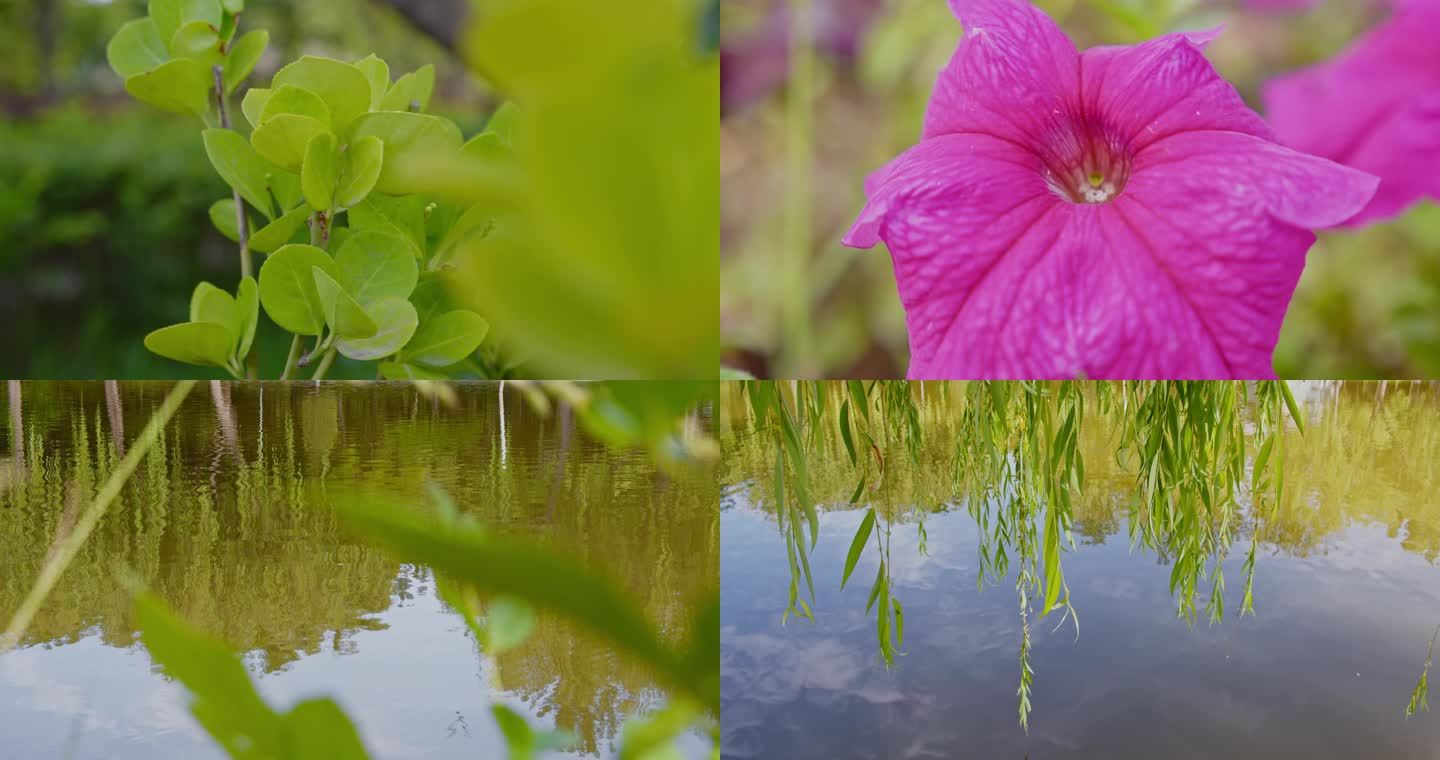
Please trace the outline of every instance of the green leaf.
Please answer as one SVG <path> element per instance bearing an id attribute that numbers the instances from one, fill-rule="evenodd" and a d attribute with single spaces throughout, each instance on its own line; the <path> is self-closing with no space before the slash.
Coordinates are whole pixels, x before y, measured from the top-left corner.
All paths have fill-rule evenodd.
<path id="1" fill-rule="evenodd" d="M 238 15 L 244 12 L 245 4 L 244 0 L 220 0 L 225 11 L 233 15 Z"/>
<path id="2" fill-rule="evenodd" d="M 235 336 L 226 327 L 210 322 L 188 322 L 159 329 L 147 335 L 143 342 L 148 350 L 163 357 L 190 364 L 205 366 L 228 367 Z"/>
<path id="3" fill-rule="evenodd" d="M 536 760 L 539 753 L 571 748 L 575 743 L 575 737 L 567 731 L 557 730 L 538 732 L 533 729 L 525 718 L 504 704 L 497 703 L 491 706 L 491 711 L 506 741 L 508 751 L 508 760 Z"/>
<path id="4" fill-rule="evenodd" d="M 530 605 L 521 600 L 512 597 L 498 596 L 488 606 L 485 622 L 486 640 L 483 647 L 492 656 L 497 656 L 522 644 L 529 636 L 535 625 L 535 614 Z"/>
<path id="5" fill-rule="evenodd" d="M 233 758 L 289 758 L 295 760 L 324 757 L 340 760 L 364 760 L 368 757 L 354 726 L 334 702 L 327 699 L 305 700 L 287 714 L 276 713 L 260 696 L 240 659 L 217 639 L 179 621 L 154 594 L 141 593 L 134 602 L 134 615 L 144 644 L 152 659 L 193 695 L 192 710 L 198 722 Z"/>
<path id="6" fill-rule="evenodd" d="M 147 17 L 127 22 L 118 30 L 107 46 L 107 59 L 112 69 L 123 79 L 158 67 L 170 59 L 168 48 L 157 32 L 154 21 Z"/>
<path id="7" fill-rule="evenodd" d="M 371 97 L 370 104 L 370 110 L 378 110 L 379 106 L 390 86 L 389 69 L 387 62 L 372 54 L 352 64 L 364 74 L 370 86 Z"/>
<path id="8" fill-rule="evenodd" d="M 375 111 L 422 112 L 427 110 L 435 85 L 435 66 L 428 64 L 413 72 L 403 75 L 390 87 Z"/>
<path id="9" fill-rule="evenodd" d="M 158 36 L 167 44 L 184 21 L 184 15 L 182 9 L 182 0 L 150 0 L 148 7 L 148 15 L 154 22 Z"/>
<path id="10" fill-rule="evenodd" d="M 1057 508 L 1053 503 L 1047 511 L 1045 528 L 1042 545 L 1043 569 L 1045 576 L 1045 595 L 1041 618 L 1045 617 L 1054 607 L 1059 597 L 1063 582 L 1063 576 L 1060 563 L 1060 531 Z"/>
<path id="11" fill-rule="evenodd" d="M 251 140 L 256 150 L 262 157 L 283 168 L 293 170 L 301 166 L 310 141 L 317 135 L 328 131 L 323 123 L 311 117 L 292 114 L 280 114 L 267 119 L 252 133 Z"/>
<path id="12" fill-rule="evenodd" d="M 237 217 L 235 209 L 235 203 L 233 199 L 225 199 L 214 202 L 209 209 L 209 216 L 213 224 L 222 235 L 233 242 L 238 242 L 238 237 Z"/>
<path id="13" fill-rule="evenodd" d="M 253 233 L 250 239 L 250 246 L 252 250 L 268 253 L 274 252 L 292 242 L 301 229 L 305 226 L 306 220 L 311 211 L 307 206 L 301 205 L 278 219 Z"/>
<path id="14" fill-rule="evenodd" d="M 285 757 L 297 760 L 313 758 L 329 760 L 365 760 L 368 756 L 356 728 L 342 710 L 333 700 L 326 698 L 305 700 L 296 705 L 284 718 L 283 724 L 288 736 L 288 752 Z"/>
<path id="15" fill-rule="evenodd" d="M 126 91 L 139 100 L 153 106 L 168 111 L 205 117 L 210 109 L 211 74 L 204 65 L 192 59 L 177 59 L 165 63 L 154 69 L 130 77 L 125 80 Z"/>
<path id="16" fill-rule="evenodd" d="M 448 375 L 414 365 L 400 362 L 383 362 L 379 367 L 379 371 L 382 377 L 387 380 L 407 381 L 414 380 L 434 380 L 441 381 L 450 379 Z"/>
<path id="17" fill-rule="evenodd" d="M 361 203 L 372 191 L 382 171 L 384 155 L 384 144 L 378 137 L 368 136 L 351 142 L 345 151 L 340 173 L 339 184 L 336 194 L 336 206 L 344 208 L 351 208 Z"/>
<path id="18" fill-rule="evenodd" d="M 320 301 L 325 315 L 326 322 L 339 338 L 361 339 L 374 337 L 378 330 L 378 325 L 335 279 L 333 275 L 319 267 L 313 267 L 312 271 Z"/>
<path id="19" fill-rule="evenodd" d="M 354 140 L 369 136 L 378 137 L 384 144 L 383 166 L 376 184 L 377 191 L 393 195 L 407 195 L 424 192 L 428 186 L 393 169 L 413 157 L 459 150 L 463 143 L 463 138 L 457 126 L 449 120 L 425 114 L 389 111 L 365 114 L 354 126 Z"/>
<path id="20" fill-rule="evenodd" d="M 339 269 L 338 282 L 362 305 L 386 298 L 407 299 L 416 287 L 419 276 L 418 264 L 408 242 L 391 234 L 363 228 L 353 233 L 339 250 L 335 259 Z"/>
<path id="21" fill-rule="evenodd" d="M 238 287 L 236 301 L 240 319 L 239 344 L 236 353 L 237 359 L 242 363 L 248 355 L 253 342 L 258 323 L 259 298 L 257 281 L 252 277 L 246 276 L 241 281 Z"/>
<path id="22" fill-rule="evenodd" d="M 421 518 L 402 506 L 356 495 L 335 499 L 338 514 L 352 529 L 380 544 L 401 561 L 427 564 L 437 573 L 472 585 L 479 593 L 517 596 L 540 608 L 562 615 L 583 629 L 601 636 L 623 651 L 650 665 L 668 687 L 692 695 L 710 705 L 709 695 L 695 693 L 699 686 L 681 660 L 659 638 L 631 594 L 607 576 L 598 573 L 580 561 L 576 554 L 557 550 L 513 536 L 504 536 L 474 528 L 457 528 Z"/>
<path id="23" fill-rule="evenodd" d="M 506 101 L 491 115 L 482 133 L 493 135 L 505 146 L 512 146 L 515 132 L 519 121 L 519 108 L 511 101 Z"/>
<path id="24" fill-rule="evenodd" d="M 190 307 L 190 322 L 206 322 L 219 325 L 225 328 L 232 338 L 226 352 L 227 356 L 231 354 L 238 340 L 241 329 L 241 315 L 235 299 L 231 294 L 207 282 L 200 282 L 193 292 Z"/>
<path id="25" fill-rule="evenodd" d="M 231 45 L 224 66 L 223 80 L 227 94 L 233 93 L 245 79 L 249 76 L 267 48 L 269 40 L 268 30 L 254 30 L 243 35 Z"/>
<path id="26" fill-rule="evenodd" d="M 275 212 L 268 191 L 268 181 L 269 167 L 246 139 L 233 130 L 215 128 L 204 130 L 202 136 L 206 153 L 217 172 L 226 183 L 240 193 L 241 197 L 268 217 L 273 217 Z M 234 227 L 233 208 L 231 227 Z"/>
<path id="27" fill-rule="evenodd" d="M 857 465 L 857 458 L 851 432 L 851 426 L 849 414 L 849 400 L 845 399 L 842 403 L 840 414 L 840 427 L 842 439 L 852 466 Z"/>
<path id="28" fill-rule="evenodd" d="M 326 315 L 315 284 L 314 269 L 319 269 L 333 276 L 337 271 L 335 264 L 329 255 L 319 248 L 303 244 L 290 244 L 282 247 L 269 256 L 262 266 L 258 283 L 260 299 L 265 311 L 276 324 L 293 333 L 304 335 L 319 335 L 326 322 Z"/>
<path id="29" fill-rule="evenodd" d="M 349 209 L 348 217 L 352 230 L 374 230 L 399 236 L 412 244 L 414 255 L 420 257 L 425 250 L 426 237 L 425 220 L 425 198 L 414 196 L 396 198 L 372 193 L 361 203 Z"/>
<path id="30" fill-rule="evenodd" d="M 627 720 L 622 728 L 620 740 L 621 745 L 618 760 L 683 760 L 684 756 L 674 745 L 674 739 L 692 727 L 699 713 L 693 703 L 674 701 L 649 716 Z"/>
<path id="31" fill-rule="evenodd" d="M 262 125 L 280 114 L 288 114 L 311 117 L 329 128 L 332 123 L 330 107 L 320 96 L 312 91 L 292 86 L 276 86 L 266 100 L 259 119 Z"/>
<path id="32" fill-rule="evenodd" d="M 404 298 L 383 298 L 365 305 L 366 312 L 377 326 L 377 331 L 372 337 L 360 339 L 339 339 L 336 344 L 340 353 L 352 359 L 361 360 L 376 360 L 393 355 L 406 345 L 412 338 L 418 325 L 419 319 L 414 306 Z M 413 376 L 404 379 L 421 379 Z"/>
<path id="33" fill-rule="evenodd" d="M 218 26 L 201 20 L 184 22 L 172 38 L 169 45 L 170 52 L 177 58 L 190 58 L 203 64 L 208 70 L 215 65 L 222 63 L 224 55 L 221 50 L 221 40 Z"/>
<path id="34" fill-rule="evenodd" d="M 310 206 L 318 210 L 328 211 L 334 207 L 334 193 L 339 171 L 335 137 L 327 132 L 321 132 L 312 137 L 307 147 L 301 171 L 301 183 L 303 195 Z"/>
<path id="35" fill-rule="evenodd" d="M 265 108 L 268 104 L 269 99 L 273 96 L 273 90 L 265 88 L 257 88 L 251 87 L 246 93 L 241 102 L 241 109 L 247 120 L 253 128 L 260 125 Z"/>
<path id="36" fill-rule="evenodd" d="M 467 357 L 479 347 L 489 329 L 488 322 L 472 311 L 456 310 L 438 316 L 422 325 L 409 343 L 404 347 L 403 356 L 405 361 L 435 367 L 445 367 L 456 363 Z"/>
<path id="37" fill-rule="evenodd" d="M 875 508 L 870 508 L 866 513 L 852 541 L 842 575 L 841 589 L 843 590 L 868 541 L 874 526 L 876 518 Z"/>
<path id="38" fill-rule="evenodd" d="M 337 60 L 314 56 L 306 56 L 284 67 L 275 76 L 271 86 L 277 89 L 290 85 L 313 92 L 328 104 L 331 117 L 330 124 L 337 132 L 344 130 L 357 118 L 369 111 L 371 96 L 370 84 L 365 74 L 356 66 Z"/>

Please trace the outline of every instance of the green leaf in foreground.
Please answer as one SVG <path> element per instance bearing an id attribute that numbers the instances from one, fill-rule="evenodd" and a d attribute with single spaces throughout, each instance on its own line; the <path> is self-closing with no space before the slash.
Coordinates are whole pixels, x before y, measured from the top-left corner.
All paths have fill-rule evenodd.
<path id="1" fill-rule="evenodd" d="M 509 760 L 535 760 L 539 753 L 569 748 L 574 745 L 575 737 L 571 733 L 561 730 L 537 731 L 531 727 L 526 719 L 504 704 L 496 704 L 491 707 L 493 717 L 499 726 L 509 748 Z"/>
<path id="2" fill-rule="evenodd" d="M 241 197 L 268 217 L 273 217 L 274 210 L 270 201 L 267 176 L 270 168 L 246 139 L 233 130 L 216 128 L 203 131 L 202 137 L 206 152 L 213 166 L 227 184 L 240 193 Z M 232 215 L 231 226 L 235 222 Z"/>
<path id="3" fill-rule="evenodd" d="M 257 760 L 304 760 L 322 757 L 337 760 L 364 760 L 368 755 L 354 726 L 335 703 L 327 699 L 304 700 L 288 713 L 277 713 L 260 697 L 242 663 L 222 642 L 181 622 L 153 594 L 141 593 L 134 602 L 134 612 L 142 639 L 153 660 L 193 695 L 192 711 L 201 726 L 234 758 Z"/>
<path id="4" fill-rule="evenodd" d="M 292 242 L 296 235 L 304 226 L 310 211 L 309 206 L 301 205 L 262 228 L 254 232 L 250 240 L 251 249 L 259 252 L 272 253 Z"/>
<path id="5" fill-rule="evenodd" d="M 209 322 L 189 322 L 161 328 L 147 335 L 144 340 L 146 348 L 156 354 L 173 360 L 195 365 L 225 367 L 229 366 L 234 334 L 224 326 Z"/>
<path id="6" fill-rule="evenodd" d="M 449 366 L 465 359 L 479 347 L 489 329 L 488 323 L 477 314 L 462 309 L 442 314 L 426 322 L 404 348 L 404 357 L 406 361 L 437 368 Z"/>
<path id="7" fill-rule="evenodd" d="M 378 326 L 353 297 L 322 267 L 312 267 L 312 273 L 327 323 L 336 336 L 348 339 L 365 339 L 374 337 L 378 331 Z"/>
<path id="8" fill-rule="evenodd" d="M 336 205 L 345 208 L 356 206 L 364 200 L 374 188 L 383 168 L 384 144 L 378 137 L 366 136 L 351 142 L 345 152 L 336 193 Z"/>
<path id="9" fill-rule="evenodd" d="M 403 561 L 430 565 L 437 573 L 471 585 L 482 594 L 515 596 L 539 608 L 562 615 L 573 623 L 605 638 L 624 652 L 650 665 L 665 685 L 718 711 L 718 672 L 703 672 L 691 663 L 707 661 L 697 655 L 678 655 L 661 641 L 630 594 L 610 578 L 581 563 L 573 553 L 566 553 L 516 537 L 502 536 L 472 528 L 453 528 L 425 518 L 402 506 L 370 498 L 355 496 L 336 499 L 338 513 L 347 524 Z"/>
<path id="10" fill-rule="evenodd" d="M 304 335 L 319 335 L 326 322 L 326 315 L 316 288 L 313 269 L 318 268 L 332 275 L 336 272 L 335 264 L 328 254 L 316 247 L 302 244 L 293 244 L 282 247 L 270 256 L 261 267 L 259 282 L 259 295 L 266 312 L 276 324 L 293 333 Z"/>
<path id="11" fill-rule="evenodd" d="M 315 209 L 328 211 L 334 206 L 334 191 L 338 179 L 339 167 L 335 137 L 326 131 L 312 137 L 307 147 L 301 173 L 302 192 L 308 204 Z"/>
<path id="12" fill-rule="evenodd" d="M 116 33 L 107 46 L 107 59 L 113 70 L 122 78 L 127 78 L 158 67 L 169 60 L 168 49 L 157 31 L 153 20 L 147 17 L 126 22 Z"/>
<path id="13" fill-rule="evenodd" d="M 125 84 L 127 92 L 143 102 L 163 110 L 204 117 L 210 109 L 209 92 L 212 85 L 209 71 L 203 64 L 191 59 L 170 60 L 156 68 L 127 78 Z"/>
<path id="14" fill-rule="evenodd" d="M 844 588 L 868 541 L 874 526 L 876 517 L 875 508 L 870 508 L 866 513 L 852 541 L 843 571 L 841 589 Z"/>
<path id="15" fill-rule="evenodd" d="M 238 87 L 253 70 L 268 45 L 270 35 L 264 30 L 255 30 L 245 34 L 232 44 L 224 66 L 223 79 L 227 95 L 234 92 Z"/>
<path id="16" fill-rule="evenodd" d="M 414 306 L 404 298 L 384 298 L 371 303 L 365 307 L 366 312 L 378 327 L 376 333 L 370 337 L 359 339 L 340 338 L 336 344 L 340 353 L 349 358 L 360 360 L 372 360 L 391 356 L 400 350 L 412 337 L 418 324 L 418 318 Z"/>

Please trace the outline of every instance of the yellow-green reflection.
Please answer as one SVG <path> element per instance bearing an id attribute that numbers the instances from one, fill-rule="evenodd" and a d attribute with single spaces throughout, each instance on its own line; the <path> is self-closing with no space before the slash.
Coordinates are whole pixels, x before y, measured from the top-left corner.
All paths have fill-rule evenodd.
<path id="1" fill-rule="evenodd" d="M 675 467 L 660 472 L 647 452 L 616 450 L 586 437 L 568 407 L 539 414 L 518 394 L 490 385 L 459 385 L 454 407 L 403 384 L 216 384 L 196 388 L 72 564 L 30 627 L 20 646 L 54 648 L 58 658 L 71 643 L 95 637 L 114 648 L 137 643 L 129 595 L 115 580 L 116 569 L 134 570 L 178 615 L 243 651 L 254 669 L 284 680 L 290 667 L 321 651 L 367 656 L 358 639 L 363 632 L 387 629 L 387 612 L 435 592 L 433 576 L 425 567 L 399 566 L 373 547 L 346 534 L 329 508 L 329 492 L 373 490 L 424 505 L 431 481 L 449 492 L 459 507 L 495 530 L 524 533 L 563 547 L 622 581 L 667 636 L 684 642 L 694 603 L 718 584 L 715 485 L 710 471 Z M 28 591 L 47 554 L 122 455 L 127 433 L 138 431 L 168 389 L 164 384 L 24 383 L 7 386 L 0 487 L 0 620 L 10 616 Z M 530 640 L 498 658 L 506 692 L 490 696 L 525 703 L 539 718 L 577 733 L 584 752 L 604 754 L 624 718 L 663 699 L 645 670 L 558 621 L 542 616 Z M 484 701 L 492 663 L 473 647 L 470 655 L 447 666 L 475 674 L 474 689 Z M 440 693 L 432 710 L 444 723 L 455 719 L 454 695 Z M 386 683 L 341 683 L 333 688 L 343 700 L 348 690 L 384 691 Z M 433 625 L 464 637 L 458 616 L 445 615 Z M 104 688 L 105 673 L 94 673 L 96 689 Z"/>

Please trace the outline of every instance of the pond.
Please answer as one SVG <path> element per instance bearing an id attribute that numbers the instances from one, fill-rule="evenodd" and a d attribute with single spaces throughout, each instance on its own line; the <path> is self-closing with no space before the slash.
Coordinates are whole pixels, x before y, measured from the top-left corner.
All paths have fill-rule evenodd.
<path id="1" fill-rule="evenodd" d="M 425 505 L 433 483 L 484 525 L 563 548 L 619 580 L 667 636 L 683 641 L 695 601 L 716 588 L 718 540 L 713 471 L 658 467 L 646 450 L 616 450 L 589 438 L 564 404 L 542 414 L 513 389 L 491 384 L 456 384 L 453 405 L 406 384 L 223 384 L 197 385 L 45 603 L 18 649 L 0 656 L 0 756 L 29 758 L 218 758 L 223 756 L 189 714 L 187 693 L 156 670 L 137 635 L 129 595 L 116 571 L 136 574 L 177 614 L 238 650 L 263 696 L 282 709 L 311 696 L 333 696 L 347 712 L 376 758 L 469 758 L 502 756 L 504 744 L 489 707 L 502 702 L 540 726 L 566 728 L 579 738 L 571 757 L 611 757 L 622 721 L 666 703 L 649 672 L 564 622 L 542 613 L 529 640 L 495 658 L 480 650 L 461 617 L 439 600 L 428 568 L 398 563 L 340 527 L 327 506 L 331 491 L 364 489 Z M 6 394 L 0 453 L 0 621 L 9 620 L 34 582 L 40 565 L 169 390 L 164 383 L 11 383 Z M 687 757 L 706 757 L 708 742 L 687 735 L 680 744 Z"/>
<path id="2" fill-rule="evenodd" d="M 722 755 L 727 758 L 1386 758 L 1440 758 L 1440 715 L 1404 716 L 1440 615 L 1440 400 L 1432 387 L 1333 383 L 1294 385 L 1306 428 L 1282 433 L 1284 486 L 1274 512 L 1261 526 L 1253 580 L 1254 615 L 1239 616 L 1246 555 L 1255 526 L 1236 530 L 1220 563 L 1225 579 L 1221 620 L 1207 618 L 1211 580 L 1201 580 L 1195 622 L 1186 622 L 1172 588 L 1175 552 L 1130 537 L 1137 474 L 1116 456 L 1120 412 L 1088 412 L 1079 446 L 1085 455 L 1084 497 L 1073 504 L 1075 545 L 1063 552 L 1063 570 L 1079 629 L 1059 611 L 1041 620 L 1029 609 L 1031 700 L 1027 735 L 1017 717 L 1022 619 L 1015 586 L 1016 553 L 1009 572 L 977 589 L 982 549 L 997 549 L 970 509 L 956 498 L 951 465 L 957 445 L 958 391 L 942 399 L 943 386 L 914 387 L 923 441 L 915 467 L 897 441 L 877 440 L 891 468 L 885 490 L 868 489 L 851 505 L 856 472 L 830 421 L 809 449 L 809 488 L 818 506 L 818 540 L 808 555 L 815 590 L 812 601 L 801 579 L 798 596 L 813 608 L 814 620 L 785 614 L 792 574 L 775 506 L 775 441 L 755 423 L 747 400 L 735 391 L 721 397 Z M 872 540 L 842 592 L 841 579 L 851 542 L 869 506 L 878 510 L 877 535 L 887 526 L 889 595 L 903 601 L 904 638 L 888 668 L 878 648 L 876 613 L 866 609 L 880 560 Z"/>

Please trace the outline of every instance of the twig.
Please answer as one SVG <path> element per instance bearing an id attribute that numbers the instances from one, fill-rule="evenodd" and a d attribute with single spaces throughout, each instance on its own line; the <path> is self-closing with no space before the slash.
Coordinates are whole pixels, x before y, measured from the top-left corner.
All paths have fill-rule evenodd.
<path id="1" fill-rule="evenodd" d="M 302 350 L 302 337 L 298 334 L 293 336 L 292 342 L 282 374 L 279 379 L 282 381 L 289 380 L 293 371 L 296 367 L 300 358 Z"/>

